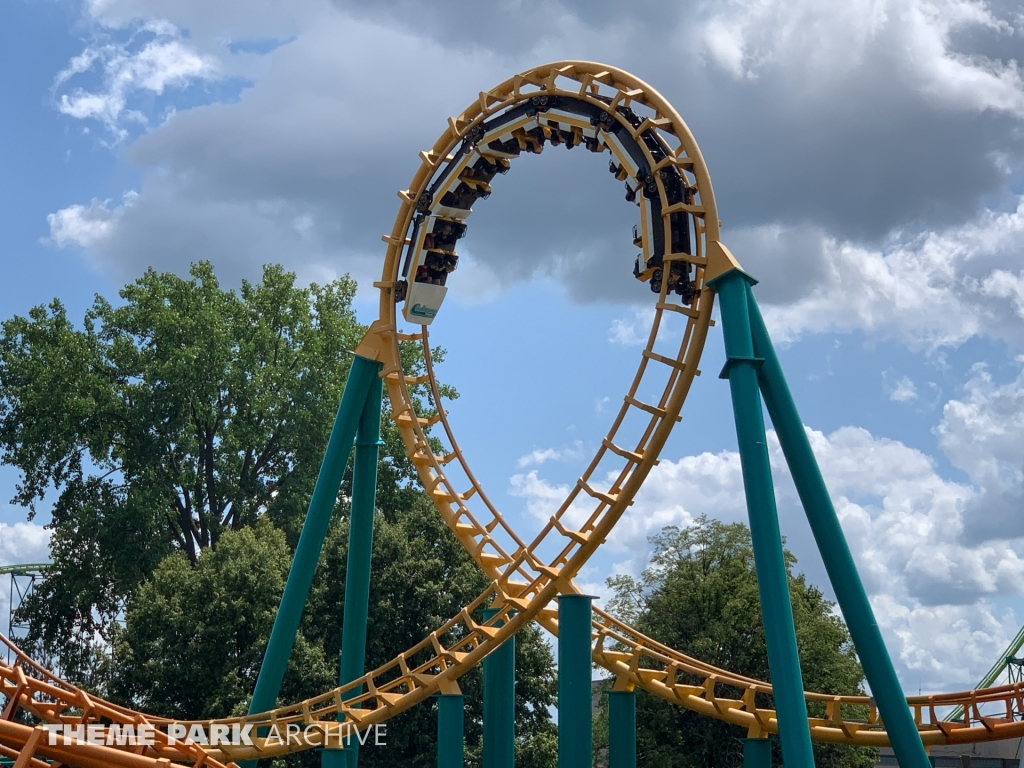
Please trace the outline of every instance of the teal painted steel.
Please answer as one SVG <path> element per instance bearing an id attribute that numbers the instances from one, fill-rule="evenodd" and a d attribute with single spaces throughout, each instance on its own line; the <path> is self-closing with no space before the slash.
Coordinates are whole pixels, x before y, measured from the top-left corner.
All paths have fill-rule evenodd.
<path id="1" fill-rule="evenodd" d="M 727 362 L 722 375 L 729 378 L 750 525 L 775 703 L 785 764 L 790 768 L 812 768 L 814 762 L 793 619 L 791 601 L 770 467 L 758 380 L 759 363 L 754 356 L 747 297 L 748 275 L 733 269 L 712 282 L 719 296 Z"/>
<path id="2" fill-rule="evenodd" d="M 608 768 L 636 768 L 637 763 L 636 744 L 636 691 L 608 691 L 609 743 Z"/>
<path id="3" fill-rule="evenodd" d="M 312 496 L 268 645 L 248 711 L 252 715 L 274 708 L 312 581 L 367 394 L 374 380 L 379 380 L 379 363 L 355 355 Z M 257 761 L 243 761 L 242 768 L 254 767 Z"/>
<path id="4" fill-rule="evenodd" d="M 592 597 L 587 595 L 565 594 L 559 596 L 558 619 L 558 768 L 592 768 L 592 666 L 591 655 Z"/>
<path id="5" fill-rule="evenodd" d="M 365 649 L 368 614 L 376 488 L 382 399 L 382 382 L 378 374 L 370 384 L 360 417 L 355 443 L 353 470 L 353 488 L 351 500 L 341 652 L 339 660 L 339 685 L 344 685 L 362 676 L 365 669 Z M 348 755 L 348 768 L 358 768 L 359 740 L 352 736 L 343 751 Z M 361 694 L 361 689 L 352 689 L 344 694 L 344 700 Z M 331 750 L 325 750 L 321 755 L 327 756 Z M 329 768 L 322 762 L 322 768 Z"/>
<path id="6" fill-rule="evenodd" d="M 460 694 L 442 694 L 437 697 L 438 727 L 437 768 L 464 768 L 465 763 L 464 754 L 464 697 Z"/>
<path id="7" fill-rule="evenodd" d="M 323 749 L 321 752 L 321 768 L 348 768 L 348 754 L 345 750 L 337 749 Z"/>
<path id="8" fill-rule="evenodd" d="M 746 292 L 755 354 L 765 359 L 759 371 L 760 384 L 766 404 L 828 574 L 899 764 L 905 768 L 927 768 L 928 758 L 896 674 L 825 484 L 759 309 L 748 285 Z"/>
<path id="9" fill-rule="evenodd" d="M 515 752 L 515 636 L 513 635 L 483 660 L 483 768 L 514 768 Z M 489 621 L 498 612 L 493 609 L 484 609 L 483 616 L 485 621 Z"/>
<path id="10" fill-rule="evenodd" d="M 743 768 L 771 768 L 771 743 L 769 738 L 747 738 L 739 740 L 743 743 Z"/>

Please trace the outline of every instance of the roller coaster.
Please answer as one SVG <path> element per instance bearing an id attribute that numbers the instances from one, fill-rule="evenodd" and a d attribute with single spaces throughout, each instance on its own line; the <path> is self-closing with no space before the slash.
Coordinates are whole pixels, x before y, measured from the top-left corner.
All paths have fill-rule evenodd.
<path id="1" fill-rule="evenodd" d="M 166 732 L 170 720 L 107 702 L 60 679 L 3 638 L 11 655 L 0 671 L 5 704 L 0 722 L 0 753 L 21 768 L 46 766 L 153 768 L 179 763 L 214 768 L 319 746 L 342 747 L 341 733 L 363 732 L 436 695 L 458 697 L 458 678 L 502 648 L 529 621 L 560 637 L 560 651 L 570 629 L 566 606 L 582 593 L 572 579 L 614 528 L 653 468 L 691 390 L 718 297 L 728 362 L 722 373 L 732 392 L 773 684 L 720 669 L 659 643 L 601 609 L 587 609 L 584 637 L 587 719 L 591 660 L 611 674 L 616 692 L 641 691 L 745 729 L 750 744 L 779 733 L 786 765 L 812 766 L 811 741 L 875 747 L 892 744 L 900 765 L 924 768 L 929 746 L 1003 739 L 1024 736 L 1024 685 L 1018 683 L 963 692 L 904 697 L 751 291 L 753 281 L 723 244 L 710 177 L 696 142 L 676 110 L 649 85 L 614 67 L 570 60 L 529 69 L 480 94 L 464 112 L 452 118 L 433 147 L 420 153 L 420 167 L 403 192 L 378 283 L 379 315 L 359 344 L 248 715 L 198 725 L 254 728 L 252 745 L 210 745 L 172 739 Z M 654 317 L 636 374 L 597 452 L 564 501 L 533 539 L 522 539 L 487 496 L 456 439 L 437 386 L 429 330 L 458 264 L 455 244 L 465 232 L 472 204 L 490 194 L 492 181 L 524 153 L 540 153 L 547 145 L 610 154 L 610 169 L 640 213 L 632 277 L 650 284 Z M 364 672 L 357 610 L 347 597 L 340 686 L 305 701 L 275 707 L 279 686 L 348 456 L 355 443 L 352 539 L 372 535 L 373 490 L 383 387 L 394 419 L 424 489 L 444 521 L 491 581 L 485 591 L 420 642 L 378 669 Z M 874 696 L 846 696 L 803 691 L 764 435 L 761 397 L 775 427 Z M 45 724 L 98 727 L 154 725 L 155 744 L 142 748 L 65 737 L 52 744 Z M 578 756 L 561 765 L 590 765 L 589 730 L 576 732 Z M 292 725 L 313 738 L 287 742 L 266 733 Z M 421 373 L 403 367 L 403 347 L 416 349 Z M 356 507 L 370 509 L 370 531 L 356 532 Z M 369 590 L 356 576 L 351 545 L 347 589 Z M 569 709 L 559 715 L 560 732 L 571 728 Z M 959 722 L 943 718 L 957 706 L 964 711 Z M 324 763 L 346 749 L 324 749 Z M 399 323 L 399 306 L 411 329 Z"/>

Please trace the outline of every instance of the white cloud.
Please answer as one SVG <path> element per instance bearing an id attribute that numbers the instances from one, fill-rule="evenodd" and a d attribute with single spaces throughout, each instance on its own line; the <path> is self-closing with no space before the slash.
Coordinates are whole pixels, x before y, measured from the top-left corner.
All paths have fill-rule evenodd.
<path id="1" fill-rule="evenodd" d="M 539 478 L 537 469 L 524 474 L 520 473 L 513 475 L 510 479 L 510 493 L 514 496 L 526 499 L 528 513 L 537 520 L 546 521 L 556 512 L 559 506 L 569 493 L 569 485 L 553 484 Z"/>
<path id="2" fill-rule="evenodd" d="M 504 287 L 502 279 L 489 264 L 474 257 L 470 252 L 460 249 L 457 280 L 457 290 L 452 291 L 451 295 L 455 302 L 463 306 L 470 306 L 485 303 L 500 294 Z"/>
<path id="3" fill-rule="evenodd" d="M 977 335 L 1001 338 L 1017 344 L 1024 343 L 1023 278 L 1006 270 L 1007 265 L 1018 264 L 1024 244 L 1024 195 L 1014 210 L 1003 212 L 985 211 L 965 225 L 909 237 L 894 235 L 883 249 L 873 249 L 820 234 L 820 250 L 808 258 L 819 259 L 825 268 L 805 286 L 803 295 L 785 303 L 765 306 L 764 315 L 774 338 L 782 342 L 810 333 L 860 330 L 874 335 L 896 339 L 913 348 L 934 349 L 943 346 L 956 346 Z M 769 265 L 754 257 L 752 273 Z M 745 254 L 737 253 L 742 264 Z"/>
<path id="4" fill-rule="evenodd" d="M 477 93 L 492 77 L 500 81 L 505 72 L 486 51 L 464 54 L 421 38 L 338 12 L 329 4 L 321 2 L 299 38 L 264 57 L 273 62 L 235 102 L 178 110 L 173 117 L 135 142 L 127 152 L 129 160 L 145 170 L 138 203 L 96 246 L 96 260 L 130 277 L 146 266 L 176 270 L 199 258 L 211 258 L 228 280 L 255 274 L 262 263 L 282 261 L 301 275 L 349 272 L 366 283 L 379 276 L 382 233 L 389 232 L 397 204 L 394 191 L 405 186 L 417 165 L 416 150 L 430 146 L 463 97 L 442 97 L 410 80 L 408 72 L 444 73 L 451 94 Z M 464 300 L 486 295 L 497 284 L 488 271 L 468 257 L 457 275 L 464 285 L 452 295 Z M 234 68 L 236 55 L 228 54 L 219 70 L 201 69 L 204 77 Z M 417 116 L 414 120 L 389 119 L 399 103 L 401 114 Z M 108 8 L 122 13 L 131 3 L 112 3 Z M 400 136 L 407 151 L 395 151 Z"/>
<path id="5" fill-rule="evenodd" d="M 1024 371 L 1018 373 L 1016 379 L 998 385 L 985 365 L 975 365 L 959 399 L 950 400 L 944 407 L 942 420 L 935 430 L 942 448 L 954 465 L 964 470 L 981 489 L 981 493 L 970 504 L 965 514 L 964 539 L 970 543 L 1024 536 Z"/>
<path id="6" fill-rule="evenodd" d="M 918 394 L 914 382 L 909 377 L 903 376 L 896 384 L 889 393 L 889 397 L 891 401 L 903 403 L 912 402 L 918 398 Z"/>
<path id="7" fill-rule="evenodd" d="M 137 196 L 132 190 L 125 194 L 122 205 L 110 209 L 111 200 L 101 201 L 94 198 L 89 206 L 75 204 L 59 210 L 47 216 L 47 221 L 50 231 L 49 239 L 59 247 L 74 245 L 81 247 L 92 247 L 110 237 L 125 208 L 131 206 Z"/>
<path id="8" fill-rule="evenodd" d="M 14 524 L 0 523 L 0 564 L 5 565 L 23 563 L 44 563 L 49 562 L 49 551 L 50 533 L 45 527 L 27 522 L 18 522 Z"/>
<path id="9" fill-rule="evenodd" d="M 1016 630 L 1012 612 L 997 617 L 992 601 L 1004 596 L 1024 594 L 1024 562 L 1011 542 L 963 543 L 964 515 L 976 493 L 972 487 L 940 477 L 932 458 L 895 440 L 876 437 L 860 427 L 844 427 L 830 434 L 807 430 L 854 556 L 904 683 L 934 690 L 972 685 Z M 660 461 L 604 546 L 618 560 L 614 572 L 639 573 L 650 556 L 648 537 L 668 525 L 685 526 L 700 514 L 727 521 L 747 521 L 739 455 L 726 451 Z M 768 436 L 783 531 L 804 567 L 816 572 L 811 581 L 825 578 L 774 431 Z M 545 520 L 565 497 L 570 487 L 545 481 L 535 470 L 512 478 L 512 493 L 526 499 L 528 512 Z"/>
<path id="10" fill-rule="evenodd" d="M 642 346 L 647 343 L 655 312 L 651 306 L 633 308 L 626 317 L 614 319 L 608 333 L 608 338 L 611 343 L 626 346 Z"/>
<path id="11" fill-rule="evenodd" d="M 534 469 L 527 473 L 514 474 L 510 479 L 510 495 L 522 498 L 526 501 L 526 509 L 529 515 L 539 522 L 546 522 L 555 514 L 568 495 L 571 488 L 567 485 L 550 483 L 538 476 L 538 471 Z M 580 494 L 563 516 L 562 521 L 570 527 L 581 527 L 593 510 L 590 498 Z"/>
<path id="12" fill-rule="evenodd" d="M 774 70 L 788 71 L 812 88 L 825 86 L 829 81 L 853 69 L 862 68 L 878 47 L 900 50 L 901 74 L 915 90 L 953 110 L 996 110 L 1024 117 L 1024 84 L 1016 61 L 1002 61 L 981 55 L 963 55 L 952 50 L 953 34 L 981 30 L 996 36 L 1011 36 L 1015 31 L 1007 21 L 997 18 L 986 3 L 969 0 L 891 0 L 829 4 L 806 0 L 733 0 L 715 5 L 715 12 L 700 27 L 700 37 L 709 58 L 734 78 L 751 80 Z"/>
<path id="13" fill-rule="evenodd" d="M 754 72 L 747 70 L 744 66 L 745 50 L 745 42 L 742 30 L 735 24 L 728 24 L 723 18 L 714 18 L 703 27 L 703 41 L 713 60 L 735 78 L 754 78 Z"/>
<path id="14" fill-rule="evenodd" d="M 530 466 L 539 466 L 549 461 L 556 461 L 570 459 L 578 459 L 582 457 L 583 441 L 575 441 L 571 446 L 560 448 L 535 449 L 517 460 L 517 467 L 522 468 Z"/>
<path id="15" fill-rule="evenodd" d="M 380 232 L 390 231 L 395 189 L 405 185 L 421 150 L 475 93 L 538 61 L 567 57 L 614 61 L 651 81 L 681 107 L 705 147 L 728 226 L 726 240 L 743 227 L 779 227 L 827 233 L 833 245 L 875 238 L 910 221 L 961 221 L 1000 186 L 1022 159 L 1013 121 L 994 122 L 996 116 L 1020 112 L 1017 67 L 1001 50 L 1010 26 L 980 2 L 906 0 L 826 6 L 809 1 L 751 0 L 631 15 L 620 4 L 528 1 L 515 13 L 445 0 L 442 13 L 426 3 L 233 2 L 205 3 L 196 0 L 90 0 L 87 14 L 108 33 L 148 27 L 138 43 L 91 45 L 58 77 L 66 111 L 124 129 L 132 119 L 150 119 L 134 97 L 244 71 L 249 83 L 235 102 L 183 108 L 132 146 L 126 157 L 143 174 L 140 203 L 98 247 L 103 261 L 135 275 L 140 252 L 157 268 L 183 268 L 188 260 L 203 257 L 257 267 L 262 261 L 286 258 L 292 268 L 374 276 Z M 471 248 L 482 234 L 501 248 L 466 261 L 453 300 L 485 300 L 510 284 L 544 275 L 563 281 L 574 299 L 639 303 L 644 292 L 628 279 L 628 233 L 613 212 L 633 213 L 610 184 L 608 199 L 590 195 L 591 179 L 562 154 L 544 160 L 543 183 L 526 196 L 513 178 L 502 180 L 501 224 L 474 215 Z M 239 52 L 228 43 L 248 37 L 290 41 L 266 56 Z M 785 278 L 796 291 L 820 272 L 833 274 L 829 255 Z M 951 145 L 959 147 L 957 184 L 933 178 Z M 985 55 L 959 52 L 957 34 L 985 34 Z M 616 343 L 636 344 L 636 324 L 625 318 L 611 331 Z M 831 316 L 839 326 L 863 319 L 843 301 Z M 541 37 L 527 21 L 535 10 L 549 20 Z M 100 71 L 103 87 L 66 88 Z M 410 70 L 444 86 L 422 88 L 408 80 Z M 557 194 L 570 176 L 588 195 Z M 415 120 L 389 119 L 397 105 Z M 952 317 L 942 335 L 955 334 L 958 318 Z M 790 317 L 788 328 L 798 334 L 804 326 Z M 517 162 L 514 177 L 529 174 Z"/>
<path id="16" fill-rule="evenodd" d="M 887 594 L 877 594 L 871 597 L 873 608 L 901 676 L 905 691 L 909 694 L 917 693 L 919 686 L 925 693 L 936 690 L 960 690 L 973 687 L 1018 631 L 1019 621 L 1011 610 L 999 614 L 991 603 L 983 600 L 972 606 L 946 605 L 929 606 L 904 604 Z"/>
<path id="17" fill-rule="evenodd" d="M 996 269 L 982 281 L 980 288 L 983 295 L 1003 299 L 1011 299 L 1018 318 L 1024 318 L 1024 270 L 1016 275 L 1006 270 Z"/>
<path id="18" fill-rule="evenodd" d="M 1009 485 L 1021 482 L 1024 459 L 1024 370 L 1013 381 L 1000 385 L 995 383 L 986 365 L 978 364 L 973 367 L 971 377 L 964 386 L 962 398 L 951 400 L 943 407 L 943 419 L 936 429 L 940 444 L 953 463 L 968 473 L 974 481 L 982 484 L 992 482 Z"/>
<path id="19" fill-rule="evenodd" d="M 153 37 L 141 46 L 135 44 L 134 36 L 126 42 L 90 46 L 77 56 L 55 77 L 54 90 L 64 89 L 72 79 L 87 74 L 99 66 L 102 83 L 99 89 L 93 90 L 77 87 L 60 94 L 57 107 L 60 112 L 78 120 L 95 120 L 101 123 L 119 140 L 128 136 L 123 124 L 127 121 L 144 124 L 148 121 L 143 112 L 129 107 L 129 102 L 136 93 L 159 95 L 169 88 L 184 88 L 198 80 L 212 80 L 220 76 L 219 62 L 212 56 L 198 52 L 183 39 L 179 30 L 165 20 L 150 20 L 142 25 L 141 34 Z"/>

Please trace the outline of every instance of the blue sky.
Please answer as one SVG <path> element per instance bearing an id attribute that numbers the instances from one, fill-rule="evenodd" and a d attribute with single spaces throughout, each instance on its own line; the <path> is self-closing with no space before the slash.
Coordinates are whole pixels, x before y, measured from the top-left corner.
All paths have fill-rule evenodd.
<path id="1" fill-rule="evenodd" d="M 376 310 L 369 284 L 379 272 L 381 242 L 423 150 L 476 93 L 538 62 L 574 58 L 602 60 L 638 74 L 669 98 L 688 122 L 708 161 L 723 222 L 723 239 L 760 283 L 756 290 L 906 690 L 970 688 L 1024 621 L 1024 256 L 1024 76 L 1024 24 L 1017 5 L 959 0 L 895 0 L 830 7 L 811 0 L 682 4 L 589 2 L 532 2 L 482 8 L 464 3 L 232 0 L 11 0 L 0 7 L 0 230 L 5 279 L 0 286 L 0 316 L 8 317 L 58 296 L 78 318 L 98 292 L 109 297 L 149 266 L 183 272 L 193 259 L 210 258 L 227 284 L 258 275 L 262 263 L 281 261 L 308 282 L 350 273 L 364 286 L 356 302 L 366 323 Z M 434 325 L 435 340 L 450 351 L 441 375 L 463 393 L 450 415 L 476 473 L 523 534 L 532 532 L 587 463 L 635 369 L 645 322 L 642 287 L 630 278 L 633 215 L 599 159 L 551 150 L 519 162 L 474 213 L 446 306 Z M 643 569 L 650 533 L 704 514 L 731 521 L 745 518 L 727 387 L 717 376 L 724 353 L 715 329 L 681 422 L 643 493 L 581 580 L 599 594 L 609 574 Z M 774 446 L 782 527 L 810 580 L 831 591 Z M 8 505 L 0 513 L 0 558 L 13 561 L 44 557 L 46 533 Z M 17 474 L 2 468 L 0 490 L 11 497 Z"/>

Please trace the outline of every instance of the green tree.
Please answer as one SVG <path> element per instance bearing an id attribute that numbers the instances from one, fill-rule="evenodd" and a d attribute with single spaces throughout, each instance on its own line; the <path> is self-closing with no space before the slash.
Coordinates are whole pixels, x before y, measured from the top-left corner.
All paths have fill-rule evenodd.
<path id="1" fill-rule="evenodd" d="M 347 374 L 351 350 L 364 332 L 350 308 L 356 285 L 346 277 L 325 286 L 296 287 L 295 276 L 274 265 L 266 268 L 261 283 L 243 282 L 239 291 L 222 290 L 209 263 L 194 264 L 189 278 L 151 271 L 122 290 L 119 306 L 97 297 L 81 328 L 74 328 L 59 300 L 4 322 L 0 336 L 0 454 L 4 463 L 17 467 L 22 475 L 14 502 L 28 507 L 31 519 L 40 501 L 52 502 L 52 556 L 57 574 L 43 584 L 25 610 L 32 628 L 30 640 L 73 677 L 86 677 L 92 638 L 109 639 L 108 629 L 136 588 L 171 551 L 181 552 L 193 565 L 202 549 L 216 544 L 223 531 L 250 525 L 264 512 L 287 531 L 298 524 L 319 465 L 320 456 Z"/>
<path id="2" fill-rule="evenodd" d="M 22 471 L 15 501 L 34 515 L 39 504 L 51 505 L 53 572 L 20 611 L 30 625 L 28 649 L 55 664 L 68 679 L 120 701 L 175 717 L 211 717 L 244 710 L 255 680 L 305 511 L 349 369 L 350 353 L 365 331 L 351 309 L 356 284 L 346 277 L 325 286 L 300 287 L 280 266 L 267 266 L 259 283 L 243 282 L 238 291 L 221 289 L 209 263 L 199 263 L 187 278 L 151 271 L 122 290 L 117 306 L 99 296 L 77 329 L 58 300 L 3 323 L 0 333 L 0 460 Z M 451 536 L 422 492 L 386 405 L 377 493 L 378 517 L 367 663 L 372 669 L 416 642 L 483 589 L 483 577 Z M 335 685 L 343 601 L 349 472 L 282 692 L 282 700 L 294 701 Z M 550 766 L 552 729 L 547 707 L 553 702 L 552 657 L 536 629 L 520 633 L 520 743 L 523 766 Z M 393 725 L 391 741 L 410 763 L 435 732 L 429 704 L 415 708 Z M 407 371 L 422 370 L 414 344 L 401 348 Z M 470 717 L 470 752 L 479 741 L 479 712 Z M 421 385 L 412 392 L 426 416 L 431 406 Z M 465 680 L 466 693 L 479 692 L 479 671 Z"/>
<path id="3" fill-rule="evenodd" d="M 650 564 L 639 579 L 621 575 L 608 580 L 615 593 L 609 609 L 654 639 L 694 657 L 745 676 L 770 681 L 770 676 L 750 533 L 744 524 L 725 524 L 702 517 L 686 528 L 669 527 L 651 538 L 654 550 Z M 742 728 L 701 716 L 649 695 L 638 697 L 638 762 L 639 766 L 725 768 L 742 764 L 742 747 L 736 739 L 746 735 Z M 797 559 L 787 550 L 786 559 L 804 684 L 807 689 L 836 694 L 863 694 L 863 674 L 845 624 L 819 590 L 793 571 Z M 815 761 L 824 768 L 866 768 L 875 762 L 876 750 L 816 743 Z M 775 744 L 774 764 L 781 765 L 781 753 Z M 824 715 L 811 706 L 811 714 Z M 759 704 L 771 705 L 766 696 Z"/>
<path id="4" fill-rule="evenodd" d="M 292 559 L 285 535 L 263 515 L 254 526 L 224 532 L 216 547 L 201 551 L 194 566 L 181 551 L 168 555 L 141 586 L 127 608 L 123 625 L 112 628 L 111 654 L 105 662 L 104 694 L 129 706 L 176 719 L 216 718 L 242 713 L 253 688 Z M 337 667 L 329 663 L 322 648 L 312 643 L 300 632 L 290 659 L 283 698 L 287 700 L 331 688 Z"/>
<path id="5" fill-rule="evenodd" d="M 115 630 L 108 691 L 115 699 L 141 709 L 181 718 L 217 717 L 244 712 L 291 560 L 283 533 L 262 517 L 255 527 L 225 533 L 217 547 L 201 554 L 194 568 L 181 553 L 173 553 L 162 562 L 131 603 L 123 629 Z M 366 662 L 368 670 L 385 663 L 413 645 L 470 601 L 486 586 L 486 580 L 422 494 L 406 510 L 376 515 Z M 348 521 L 345 509 L 331 527 L 279 700 L 283 703 L 315 695 L 336 685 L 344 600 Z M 547 708 L 556 701 L 554 661 L 537 628 L 530 627 L 517 634 L 517 720 L 520 768 L 554 767 L 554 728 Z M 388 723 L 386 745 L 363 748 L 359 764 L 369 767 L 400 765 L 426 768 L 436 764 L 436 716 L 432 702 L 411 709 Z M 459 680 L 467 701 L 467 739 L 471 765 L 479 765 L 481 730 L 481 679 L 479 667 Z M 316 765 L 319 758 L 311 754 L 284 759 L 281 764 Z"/>

